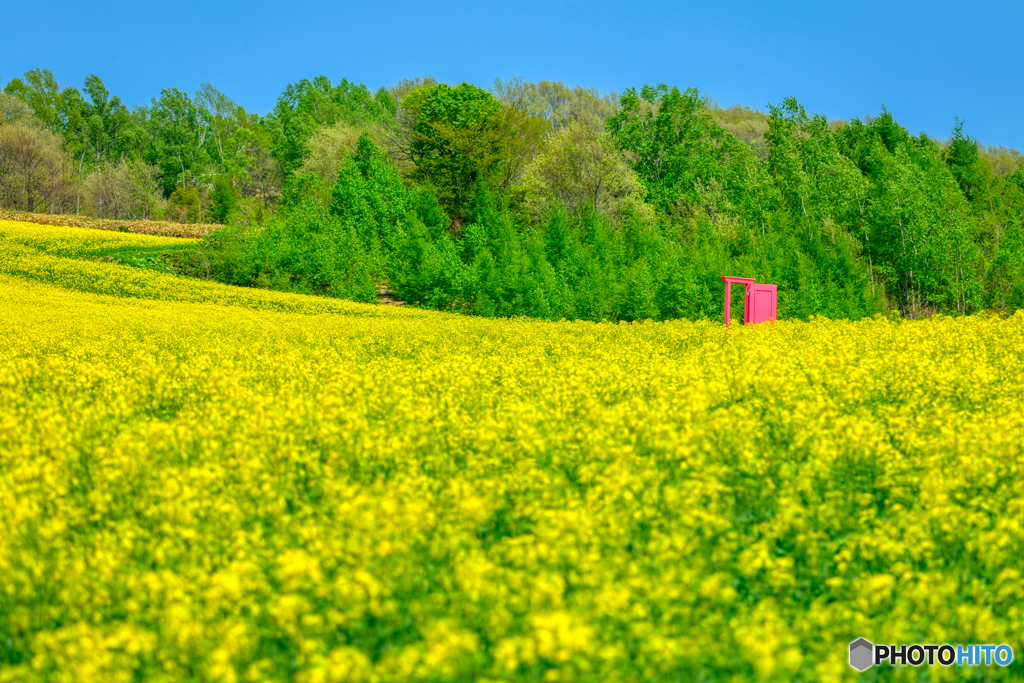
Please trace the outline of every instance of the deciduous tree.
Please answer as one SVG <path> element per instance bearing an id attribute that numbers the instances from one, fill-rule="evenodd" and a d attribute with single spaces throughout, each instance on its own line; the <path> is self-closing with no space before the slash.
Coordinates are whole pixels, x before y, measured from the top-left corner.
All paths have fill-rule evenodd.
<path id="1" fill-rule="evenodd" d="M 455 214 L 465 211 L 478 179 L 486 179 L 501 158 L 501 105 L 488 92 L 464 82 L 454 88 L 441 83 L 427 92 L 421 91 L 423 98 L 416 121 L 410 152 L 416 168 L 415 175 L 418 180 L 434 187 L 442 200 Z"/>
<path id="2" fill-rule="evenodd" d="M 61 213 L 73 209 L 75 195 L 71 163 L 62 149 L 60 139 L 49 130 L 20 121 L 0 126 L 0 204 L 8 208 L 23 211 Z"/>
<path id="3" fill-rule="evenodd" d="M 588 209 L 593 209 L 602 215 L 620 219 L 628 206 L 641 207 L 646 193 L 645 188 L 610 135 L 574 121 L 547 139 L 538 155 L 530 162 L 523 183 L 526 194 L 526 207 L 535 220 L 540 220 L 560 205 L 581 220 Z"/>
<path id="4" fill-rule="evenodd" d="M 150 145 L 147 155 L 147 161 L 161 168 L 161 182 L 165 195 L 169 195 L 177 188 L 202 182 L 209 171 L 210 156 L 206 148 L 210 127 L 204 111 L 187 93 L 172 88 L 161 91 L 160 97 L 154 99 L 148 113 L 147 127 L 150 134 Z"/>

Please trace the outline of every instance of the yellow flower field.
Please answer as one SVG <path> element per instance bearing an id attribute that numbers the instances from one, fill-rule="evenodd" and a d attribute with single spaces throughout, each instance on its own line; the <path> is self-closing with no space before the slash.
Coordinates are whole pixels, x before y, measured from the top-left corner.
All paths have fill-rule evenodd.
<path id="1" fill-rule="evenodd" d="M 230 287 L 84 259 L 108 239 L 156 246 L 174 239 L 0 221 L 0 681 L 38 681 L 674 681 L 1020 680 L 1024 635 L 1024 316 L 840 322 L 822 319 L 726 330 L 719 321 L 624 324 L 483 319 Z M 876 667 L 861 675 L 847 664 L 848 643 L 861 636 L 875 643 L 1008 643 L 1018 656 L 1010 667 Z"/>

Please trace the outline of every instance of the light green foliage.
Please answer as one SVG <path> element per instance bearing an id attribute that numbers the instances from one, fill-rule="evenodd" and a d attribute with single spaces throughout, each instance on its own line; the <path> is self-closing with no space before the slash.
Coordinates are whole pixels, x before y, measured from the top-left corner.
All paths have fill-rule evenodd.
<path id="1" fill-rule="evenodd" d="M 0 90 L 0 125 L 19 122 L 34 125 L 42 126 L 42 124 L 34 115 L 31 108 L 27 103 L 15 96 Z"/>
<path id="2" fill-rule="evenodd" d="M 320 128 L 310 139 L 307 145 L 308 151 L 301 166 L 296 171 L 300 174 L 315 174 L 326 181 L 330 182 L 337 178 L 338 172 L 344 159 L 355 152 L 360 133 L 359 129 L 345 122 L 340 122 Z"/>
<path id="3" fill-rule="evenodd" d="M 206 247 L 213 277 L 232 284 L 264 286 L 292 291 L 324 294 L 362 301 L 374 301 L 377 296 L 377 282 L 384 282 L 386 270 L 385 259 L 399 247 L 410 217 L 412 198 L 384 153 L 364 134 L 359 140 L 356 153 L 343 161 L 336 182 L 329 190 L 316 175 L 293 176 L 286 188 L 286 211 L 263 230 L 227 228 L 211 236 Z M 325 193 L 331 198 L 329 206 L 321 198 Z"/>
<path id="4" fill-rule="evenodd" d="M 794 98 L 789 98 L 780 106 L 771 108 L 771 117 L 765 137 L 767 145 L 767 168 L 776 181 L 783 207 L 798 219 L 812 233 L 828 219 L 841 225 L 852 226 L 858 214 L 858 202 L 864 198 L 868 183 L 854 163 L 843 156 L 825 118 L 821 116 L 810 117 Z"/>
<path id="5" fill-rule="evenodd" d="M 101 218 L 147 219 L 162 218 L 166 212 L 166 202 L 163 197 L 158 179 L 159 169 L 140 160 L 128 161 L 123 159 L 116 163 L 109 162 L 84 178 L 82 185 L 82 204 L 87 214 Z"/>
<path id="6" fill-rule="evenodd" d="M 356 153 L 343 164 L 332 192 L 331 214 L 340 218 L 366 241 L 383 240 L 392 250 L 396 245 L 410 212 L 412 201 L 409 191 L 402 183 L 397 171 L 390 163 L 385 154 L 373 143 L 368 134 L 364 133 L 358 140 Z"/>
<path id="7" fill-rule="evenodd" d="M 147 127 L 150 132 L 150 143 L 146 153 L 146 162 L 159 166 L 162 174 L 161 183 L 165 193 L 169 195 L 177 188 L 196 185 L 205 181 L 210 168 L 211 158 L 207 145 L 210 134 L 209 121 L 201 107 L 186 93 L 173 88 L 161 91 L 160 97 L 154 99 L 147 113 Z"/>
<path id="8" fill-rule="evenodd" d="M 994 174 L 1001 176 L 1007 176 L 1024 167 L 1024 157 L 1019 150 L 1009 148 L 1003 145 L 998 145 L 994 146 L 989 146 L 982 150 L 979 150 L 979 154 L 991 168 Z"/>
<path id="9" fill-rule="evenodd" d="M 438 83 L 437 79 L 432 76 L 427 75 L 413 78 L 403 78 L 395 85 L 389 88 L 388 91 L 392 101 L 400 108 L 406 106 L 406 98 L 413 90 L 417 90 L 425 86 L 429 88 L 436 86 Z"/>
<path id="10" fill-rule="evenodd" d="M 7 84 L 4 95 L 4 119 L 34 122 L 59 135 L 79 182 L 74 204 L 75 211 L 95 211 L 102 217 L 136 218 L 140 215 L 139 202 L 129 197 L 150 192 L 140 175 L 136 188 L 128 188 L 124 181 L 139 174 L 126 172 L 126 168 L 156 168 L 161 193 L 168 198 L 176 189 L 191 186 L 207 200 L 217 178 L 228 178 L 235 194 L 249 194 L 249 204 L 268 206 L 280 192 L 280 171 L 269 155 L 271 136 L 262 119 L 246 110 L 207 82 L 193 97 L 176 89 L 163 90 L 148 107 L 138 107 L 132 112 L 93 74 L 86 78 L 82 92 L 72 87 L 61 89 L 50 71 L 33 70 Z M 162 214 L 147 198 L 142 213 L 148 216 Z M 12 102 L 25 102 L 15 107 Z"/>
<path id="11" fill-rule="evenodd" d="M 6 85 L 5 91 L 25 102 L 39 121 L 53 133 L 61 135 L 68 151 L 76 161 L 80 171 L 86 164 L 94 168 L 104 160 L 121 152 L 123 143 L 134 122 L 129 110 L 116 96 L 112 97 L 100 78 L 91 73 L 85 80 L 85 98 L 75 87 L 60 88 L 51 71 L 35 69 L 25 73 L 23 78 L 15 78 Z"/>
<path id="12" fill-rule="evenodd" d="M 210 216 L 213 222 L 222 224 L 226 223 L 234 211 L 237 203 L 237 191 L 227 177 L 221 176 L 215 180 L 213 191 L 210 193 L 211 205 L 211 209 Z"/>
<path id="13" fill-rule="evenodd" d="M 199 192 L 197 188 L 191 185 L 185 185 L 175 189 L 169 197 L 169 209 L 172 219 L 182 223 L 198 223 L 210 221 L 209 199 Z"/>
<path id="14" fill-rule="evenodd" d="M 226 95 L 207 83 L 203 83 L 195 98 L 195 102 L 201 110 L 209 129 L 208 144 L 209 153 L 220 174 L 237 178 L 243 181 L 250 181 L 249 172 L 258 157 L 266 154 L 270 143 L 269 134 L 261 124 L 258 116 L 248 112 Z"/>
<path id="15" fill-rule="evenodd" d="M 535 83 L 526 81 L 517 75 L 507 80 L 496 78 L 491 90 L 492 94 L 504 104 L 515 104 L 529 116 L 546 119 L 553 130 L 558 130 L 574 122 L 602 128 L 604 121 L 618 111 L 619 103 L 617 96 L 613 91 L 602 97 L 597 90 L 578 85 L 570 88 L 562 81 L 541 80 Z"/>
<path id="16" fill-rule="evenodd" d="M 61 147 L 61 138 L 28 117 L 14 122 L 0 125 L 0 206 L 20 211 L 61 213 L 71 210 L 74 205 L 74 182 L 71 162 Z"/>
<path id="17" fill-rule="evenodd" d="M 765 148 L 764 138 L 769 126 L 769 115 L 761 111 L 752 109 L 748 106 L 737 104 L 723 109 L 717 102 L 709 101 L 708 106 L 717 124 L 730 132 L 740 140 L 750 145 L 760 152 Z"/>
<path id="18" fill-rule="evenodd" d="M 588 210 L 595 210 L 601 215 L 620 220 L 629 206 L 640 209 L 647 191 L 627 162 L 610 135 L 574 121 L 545 140 L 539 152 L 530 163 L 522 184 L 522 190 L 526 198 L 524 204 L 535 220 L 541 220 L 559 206 L 564 207 L 580 220 Z"/>
<path id="19" fill-rule="evenodd" d="M 464 213 L 468 197 L 477 181 L 483 181 L 497 191 L 501 198 L 515 203 L 523 198 L 507 196 L 522 175 L 527 164 L 536 153 L 543 137 L 551 126 L 522 100 L 496 100 L 482 90 L 466 84 L 451 88 L 445 84 L 438 85 L 432 78 L 401 83 L 402 100 L 398 114 L 399 128 L 387 143 L 399 167 L 409 176 L 433 188 L 457 219 Z M 451 113 L 462 108 L 468 111 L 461 119 Z"/>
<path id="20" fill-rule="evenodd" d="M 972 139 L 964 133 L 962 120 L 956 117 L 951 142 L 943 151 L 943 158 L 967 199 L 972 202 L 984 201 L 994 182 L 994 175 L 990 166 L 981 159 L 977 141 Z"/>
<path id="21" fill-rule="evenodd" d="M 115 96 L 111 96 L 104 84 L 96 75 L 92 74 L 85 79 L 85 90 L 89 98 L 78 99 L 78 115 L 76 119 L 77 129 L 75 133 L 81 147 L 81 163 L 88 158 L 92 166 L 99 166 L 103 160 L 109 158 L 122 142 L 122 138 L 128 133 L 134 122 L 128 108 Z"/>
<path id="22" fill-rule="evenodd" d="M 516 104 L 504 104 L 496 127 L 497 151 L 495 162 L 486 179 L 489 184 L 496 190 L 501 198 L 509 203 L 522 202 L 523 196 L 512 197 L 513 189 L 526 171 L 528 165 L 540 151 L 545 137 L 550 131 L 550 124 L 543 118 L 533 116 Z"/>
<path id="23" fill-rule="evenodd" d="M 274 157 L 281 165 L 286 175 L 294 172 L 300 167 L 307 152 L 307 144 L 318 128 L 341 122 L 357 125 L 384 125 L 394 117 L 394 101 L 390 98 L 386 101 L 377 101 L 365 85 L 352 83 L 344 78 L 335 86 L 322 74 L 311 81 L 303 79 L 286 87 L 267 122 L 273 138 L 272 147 Z"/>

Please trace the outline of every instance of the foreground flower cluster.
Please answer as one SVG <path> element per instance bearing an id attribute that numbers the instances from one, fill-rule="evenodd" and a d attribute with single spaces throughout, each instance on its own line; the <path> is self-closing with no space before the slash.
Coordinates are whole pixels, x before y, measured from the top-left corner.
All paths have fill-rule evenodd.
<path id="1" fill-rule="evenodd" d="M 72 257 L 88 253 L 90 239 L 162 239 L 3 222 L 0 238 L 0 681 L 615 681 L 840 681 L 859 677 L 847 663 L 847 643 L 859 637 L 886 643 L 1008 643 L 1024 657 L 1024 471 L 1024 317 L 798 323 L 725 330 L 720 323 L 602 324 L 479 319 L 227 287 Z M 1011 680 L 1023 671 L 1017 660 L 1010 667 L 873 670 L 862 679 Z"/>

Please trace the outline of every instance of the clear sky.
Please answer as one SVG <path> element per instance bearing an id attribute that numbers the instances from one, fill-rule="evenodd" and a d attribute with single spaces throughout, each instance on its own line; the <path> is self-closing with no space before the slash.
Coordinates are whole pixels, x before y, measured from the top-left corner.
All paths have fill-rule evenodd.
<path id="1" fill-rule="evenodd" d="M 466 81 L 488 88 L 495 76 L 558 79 L 607 91 L 660 82 L 700 89 L 725 106 L 739 102 L 760 110 L 792 94 L 811 112 L 844 119 L 876 114 L 884 104 L 909 131 L 946 139 L 956 115 L 966 120 L 965 131 L 982 142 L 1024 149 L 1024 3 L 1017 1 L 931 2 L 810 2 L 790 0 L 731 2 L 584 2 L 553 0 L 538 2 L 198 2 L 186 0 L 169 3 L 109 1 L 97 3 L 12 1 L 5 3 L 0 31 L 0 80 L 6 81 L 32 68 L 50 68 L 62 86 L 79 86 L 93 72 L 128 105 L 145 104 L 163 88 L 174 87 L 192 92 L 208 81 L 253 112 L 267 113 L 287 83 L 323 74 L 335 82 L 344 76 L 373 88 L 427 73 L 451 84 Z"/>

